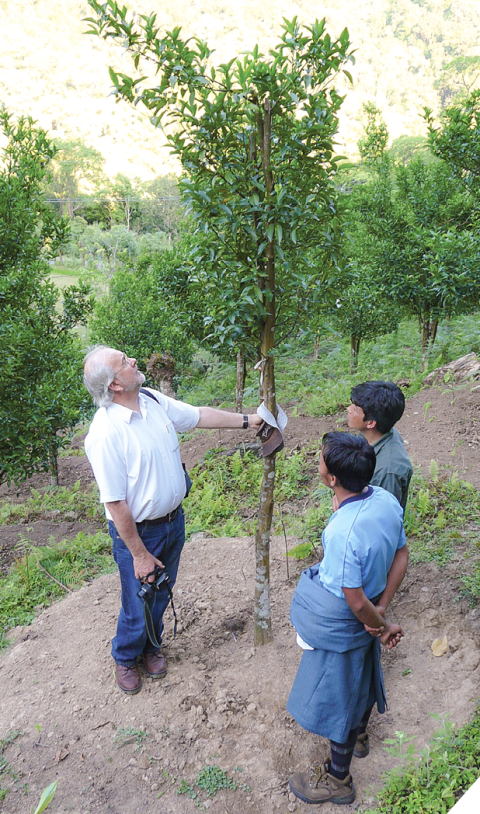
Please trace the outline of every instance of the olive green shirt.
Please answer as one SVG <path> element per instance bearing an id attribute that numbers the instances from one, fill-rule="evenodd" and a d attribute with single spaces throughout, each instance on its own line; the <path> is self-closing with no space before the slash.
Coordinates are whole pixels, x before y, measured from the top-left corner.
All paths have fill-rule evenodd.
<path id="1" fill-rule="evenodd" d="M 413 469 L 402 438 L 395 426 L 373 445 L 376 455 L 376 465 L 371 484 L 384 488 L 396 497 L 405 511 L 407 501 L 409 484 L 413 473 Z"/>

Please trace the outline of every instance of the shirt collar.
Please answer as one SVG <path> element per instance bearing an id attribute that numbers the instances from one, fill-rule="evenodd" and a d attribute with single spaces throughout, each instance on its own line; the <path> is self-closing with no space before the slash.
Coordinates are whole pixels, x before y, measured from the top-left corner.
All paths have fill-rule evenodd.
<path id="1" fill-rule="evenodd" d="M 369 484 L 366 491 L 346 499 L 340 504 L 339 509 L 350 503 L 364 500 L 369 498 L 373 493 L 373 487 Z"/>
<path id="2" fill-rule="evenodd" d="M 373 449 L 377 452 L 377 450 L 380 450 L 383 446 L 393 435 L 393 428 L 385 434 L 373 444 L 372 445 Z"/>
<path id="3" fill-rule="evenodd" d="M 118 418 L 122 420 L 126 423 L 130 423 L 133 420 L 144 418 L 146 411 L 145 397 L 140 394 L 140 400 L 141 416 L 138 412 L 117 403 L 112 402 L 107 406 L 107 410 L 114 411 Z"/>

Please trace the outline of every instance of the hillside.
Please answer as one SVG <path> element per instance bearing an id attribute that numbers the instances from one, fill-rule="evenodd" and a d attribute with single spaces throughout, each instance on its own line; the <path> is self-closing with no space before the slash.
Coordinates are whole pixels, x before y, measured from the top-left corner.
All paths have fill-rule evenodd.
<path id="1" fill-rule="evenodd" d="M 59 781 L 51 813 L 136 814 L 150 809 L 158 814 L 192 814 L 207 809 L 213 814 L 282 814 L 306 811 L 304 805 L 288 794 L 288 774 L 318 764 L 326 755 L 326 741 L 302 730 L 287 714 L 285 705 L 300 657 L 289 618 L 289 607 L 298 574 L 306 563 L 285 560 L 285 541 L 290 548 L 296 540 L 274 537 L 271 548 L 272 609 L 274 642 L 254 651 L 252 619 L 254 564 L 253 538 L 216 538 L 200 533 L 192 536 L 185 549 L 175 592 L 175 605 L 179 620 L 179 635 L 173 640 L 171 608 L 167 611 L 165 649 L 170 673 L 161 683 L 146 679 L 141 693 L 127 698 L 115 687 L 109 645 L 119 606 L 118 574 L 103 576 L 44 610 L 30 626 L 13 630 L 15 644 L 0 657 L 0 735 L 4 743 L 3 812 L 11 814 L 30 812 L 45 786 Z M 385 740 L 402 737 L 419 751 L 445 719 L 461 726 L 475 710 L 480 670 L 480 633 L 478 608 L 472 609 L 460 594 L 459 574 L 466 567 L 461 548 L 442 565 L 412 560 L 407 577 L 392 607 L 392 618 L 403 625 L 406 635 L 396 650 L 382 654 L 390 710 L 383 717 L 374 712 L 370 728 L 372 749 L 367 760 L 353 760 L 352 769 L 358 795 L 353 809 L 371 805 L 384 773 L 400 762 Z M 415 465 L 427 471 L 432 457 L 449 472 L 453 465 L 452 453 L 462 447 L 454 462 L 459 475 L 479 487 L 477 422 L 480 392 L 467 386 L 456 392 L 456 404 L 439 388 L 425 389 L 409 400 L 400 427 Z M 345 420 L 344 414 L 322 419 L 290 417 L 285 440 L 288 453 L 310 443 Z M 222 788 L 210 798 L 193 782 L 212 765 L 227 774 L 237 787 Z M 197 432 L 185 444 L 182 457 L 190 463 L 204 455 L 208 445 L 221 439 Z M 62 481 L 74 473 L 85 458 L 61 458 Z M 446 637 L 448 648 L 441 656 L 432 653 L 432 641 Z M 223 431 L 222 442 L 230 446 L 237 441 L 237 431 Z M 39 545 L 38 524 L 33 523 L 32 538 Z M 327 803 L 322 814 L 333 814 L 337 807 Z M 0 546 L 8 542 L 2 526 Z M 426 405 L 433 420 L 425 421 Z"/>
<path id="2" fill-rule="evenodd" d="M 433 86 L 442 70 L 455 56 L 479 56 L 480 24 L 476 0 L 343 0 L 325 0 L 320 4 L 311 0 L 267 0 L 260 5 L 253 0 L 213 0 L 209 5 L 200 0 L 179 0 L 173 5 L 153 0 L 142 0 L 126 4 L 142 12 L 156 10 L 161 29 L 181 25 L 185 34 L 208 40 L 220 63 L 258 43 L 266 51 L 277 39 L 282 17 L 291 18 L 296 15 L 306 25 L 325 15 L 332 35 L 348 27 L 357 62 L 353 71 L 354 87 L 348 89 L 341 120 L 340 140 L 342 151 L 354 155 L 361 128 L 359 119 L 364 101 L 373 100 L 383 110 L 392 139 L 404 134 L 417 135 L 424 133 L 421 114 L 424 105 L 440 110 L 440 91 Z M 0 101 L 15 112 L 33 115 L 53 137 L 80 138 L 100 151 L 107 160 L 106 173 L 112 176 L 119 172 L 145 179 L 167 172 L 175 167 L 166 150 L 162 150 L 162 137 L 141 113 L 115 103 L 110 93 L 109 66 L 129 68 L 128 60 L 114 47 L 84 35 L 89 8 L 83 0 L 0 0 L 1 33 Z"/>

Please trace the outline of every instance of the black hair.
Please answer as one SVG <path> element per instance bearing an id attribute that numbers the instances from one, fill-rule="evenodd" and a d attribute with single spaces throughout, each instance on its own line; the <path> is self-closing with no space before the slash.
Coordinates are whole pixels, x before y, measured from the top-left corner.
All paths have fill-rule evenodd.
<path id="1" fill-rule="evenodd" d="M 366 421 L 375 420 L 380 433 L 385 434 L 393 427 L 402 416 L 405 408 L 405 398 L 400 388 L 392 382 L 378 380 L 365 382 L 354 387 L 351 392 L 351 402 L 363 410 Z"/>
<path id="2" fill-rule="evenodd" d="M 370 482 L 375 470 L 376 458 L 374 449 L 361 434 L 357 436 L 347 433 L 338 431 L 325 433 L 322 439 L 322 453 L 325 464 L 329 473 L 335 476 L 342 487 L 348 491 L 359 494 Z"/>

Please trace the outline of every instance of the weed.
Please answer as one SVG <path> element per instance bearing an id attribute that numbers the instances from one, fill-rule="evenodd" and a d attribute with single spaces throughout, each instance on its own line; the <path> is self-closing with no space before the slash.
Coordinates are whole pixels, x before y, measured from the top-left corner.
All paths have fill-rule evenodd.
<path id="1" fill-rule="evenodd" d="M 80 588 L 86 582 L 102 574 L 114 571 L 115 565 L 111 556 L 111 542 L 108 535 L 99 532 L 95 534 L 87 534 L 80 533 L 74 538 L 38 548 L 31 546 L 29 551 L 14 564 L 8 575 L 0 580 L 0 630 L 4 631 L 2 642 L 7 645 L 6 631 L 17 625 L 25 625 L 31 623 L 37 612 L 50 604 L 56 599 L 65 595 L 65 590 L 59 583 L 70 589 Z"/>
<path id="2" fill-rule="evenodd" d="M 196 806 L 202 810 L 206 810 L 200 799 L 197 789 L 205 794 L 207 799 L 216 795 L 218 791 L 228 789 L 237 790 L 237 785 L 233 778 L 229 777 L 225 771 L 214 765 L 206 766 L 202 769 L 193 783 L 189 784 L 184 780 L 182 780 L 176 794 L 185 794 L 191 799 L 195 801 Z M 238 767 L 234 771 L 241 771 Z M 243 784 L 246 790 L 248 788 Z"/>
<path id="3" fill-rule="evenodd" d="M 480 597 L 480 561 L 477 561 L 472 570 L 468 569 L 469 573 L 462 573 L 461 580 L 463 586 L 462 595 L 467 598 L 471 607 L 475 607 Z"/>
<path id="4" fill-rule="evenodd" d="M 55 795 L 58 781 L 54 781 L 54 782 L 44 789 L 41 796 L 38 806 L 35 810 L 34 814 L 41 814 L 49 805 L 52 801 Z"/>
<path id="5" fill-rule="evenodd" d="M 30 497 L 21 503 L 15 503 L 9 500 L 5 500 L 0 507 L 0 525 L 11 524 L 17 522 L 22 519 L 28 522 L 44 517 L 60 522 L 68 512 L 73 513 L 80 518 L 100 520 L 104 519 L 104 511 L 102 506 L 99 502 L 98 490 L 95 484 L 87 489 L 80 489 L 80 481 L 77 481 L 73 487 L 60 487 L 42 492 L 32 489 Z"/>
<path id="6" fill-rule="evenodd" d="M 262 476 L 263 462 L 250 452 L 237 450 L 233 455 L 227 455 L 222 448 L 208 452 L 204 460 L 192 470 L 193 487 L 186 503 L 187 525 L 187 532 L 206 531 L 216 536 L 240 536 L 253 530 L 259 497 L 259 486 Z M 288 455 L 277 455 L 276 470 L 276 500 L 296 500 L 308 495 L 308 485 L 312 475 L 308 470 L 309 461 L 307 457 L 308 449 Z"/>
<path id="7" fill-rule="evenodd" d="M 138 729 L 131 727 L 120 727 L 114 737 L 114 742 L 118 744 L 118 748 L 134 743 L 136 747 L 134 751 L 138 751 L 142 746 L 144 741 L 148 736 L 148 732 L 142 729 Z"/>
<path id="8" fill-rule="evenodd" d="M 411 743 L 412 739 L 403 733 L 396 733 L 396 739 L 389 743 L 389 750 L 395 750 L 395 754 L 404 754 L 408 763 L 386 775 L 386 784 L 378 796 L 378 808 L 368 810 L 365 814 L 414 814 L 421 812 L 428 814 L 446 814 L 477 778 L 480 770 L 480 710 L 476 714 L 470 723 L 458 730 L 454 730 L 451 722 L 447 719 L 439 720 L 441 727 L 421 753 L 416 753 Z"/>
<path id="9" fill-rule="evenodd" d="M 23 734 L 23 733 L 18 730 L 11 730 L 4 738 L 0 740 L 0 782 L 3 776 L 10 775 L 15 782 L 18 778 L 16 773 L 10 763 L 9 764 L 4 756 L 4 752 L 7 747 L 14 742 L 17 738 Z M 3 800 L 8 792 L 8 788 L 0 788 L 0 801 Z"/>

